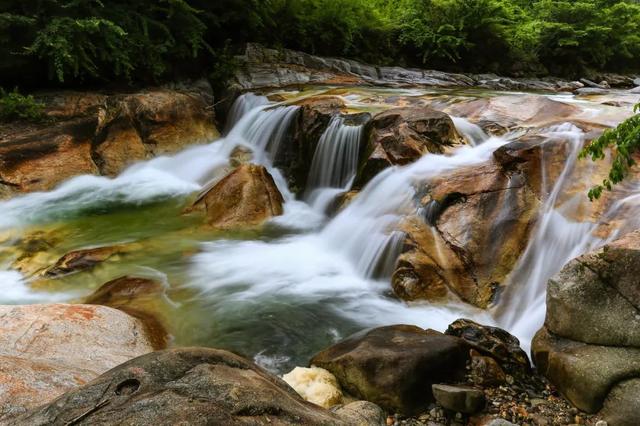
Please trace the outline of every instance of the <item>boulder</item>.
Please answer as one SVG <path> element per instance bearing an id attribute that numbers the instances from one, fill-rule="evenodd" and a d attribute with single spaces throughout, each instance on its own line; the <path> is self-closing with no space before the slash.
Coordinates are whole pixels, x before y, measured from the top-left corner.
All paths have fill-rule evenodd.
<path id="1" fill-rule="evenodd" d="M 344 391 L 358 398 L 373 402 L 388 411 L 412 414 L 425 409 L 432 401 L 431 384 L 463 378 L 468 357 L 468 347 L 463 340 L 431 330 L 424 330 L 418 327 L 406 325 L 395 325 L 362 331 L 327 349 L 314 356 L 310 363 L 327 370 L 334 374 Z"/>
<path id="2" fill-rule="evenodd" d="M 631 379 L 623 381 L 614 386 L 604 402 L 603 408 L 600 412 L 601 417 L 611 426 L 636 426 L 640 418 L 640 378 Z"/>
<path id="3" fill-rule="evenodd" d="M 143 324 L 123 312 L 103 306 L 53 304 L 49 305 L 0 306 L 0 394 L 0 424 L 9 417 L 46 402 L 69 390 L 86 383 L 106 371 L 130 359 L 152 351 L 153 346 L 145 331 Z"/>
<path id="4" fill-rule="evenodd" d="M 148 425 L 171 424 L 253 425 L 257 424 L 288 425 L 308 424 L 319 425 L 333 425 L 380 424 L 369 418 L 364 422 L 355 422 L 353 416 L 343 417 L 303 400 L 286 383 L 250 362 L 234 354 L 222 350 L 199 348 L 182 348 L 155 352 L 131 360 L 102 375 L 86 385 L 65 394 L 54 401 L 11 421 L 13 425 L 102 425 L 125 424 Z"/>
<path id="5" fill-rule="evenodd" d="M 532 352 L 535 363 L 539 371 L 548 378 L 569 401 L 578 408 L 589 413 L 597 412 L 602 408 L 603 403 L 609 392 L 618 382 L 635 377 L 640 377 L 640 348 L 593 345 L 562 338 L 554 335 L 544 328 L 535 335 L 532 344 Z"/>
<path id="6" fill-rule="evenodd" d="M 627 234 L 601 248 L 573 259 L 555 276 L 548 281 L 546 325 L 536 334 L 531 349 L 538 369 L 578 408 L 593 413 L 601 410 L 601 414 L 612 426 L 634 424 L 628 419 L 640 418 L 640 401 L 637 397 L 640 378 L 640 288 L 638 284 L 640 253 L 640 230 Z"/>
<path id="7" fill-rule="evenodd" d="M 194 204 L 192 209 L 204 209 L 206 213 L 206 219 L 209 225 L 219 229 L 244 228 L 258 227 L 270 218 L 283 214 L 283 208 L 284 200 L 273 179 L 264 166 L 249 164 L 242 164 L 199 198 Z"/>
<path id="8" fill-rule="evenodd" d="M 540 202 L 535 193 L 527 183 L 526 173 L 519 170 L 507 170 L 495 160 L 481 165 L 459 169 L 441 175 L 417 188 L 421 197 L 418 201 L 426 216 L 409 218 L 401 225 L 406 235 L 403 251 L 399 258 L 392 279 L 394 293 L 404 300 L 439 299 L 453 293 L 467 302 L 480 307 L 487 307 L 492 301 L 500 284 L 511 270 L 526 247 L 528 236 L 536 220 Z"/>
<path id="9" fill-rule="evenodd" d="M 546 327 L 553 333 L 562 337 L 586 343 L 611 346 L 630 346 L 640 348 L 640 286 L 637 281 L 640 274 L 640 231 L 634 231 L 596 251 L 581 256 L 571 261 L 554 277 L 548 281 Z"/>
<path id="10" fill-rule="evenodd" d="M 382 170 L 393 165 L 404 165 L 414 162 L 426 153 L 444 153 L 456 146 L 462 145 L 466 142 L 457 132 L 452 120 L 447 114 L 424 107 L 406 107 L 391 109 L 378 114 L 372 118 L 367 127 L 367 142 L 363 150 L 361 163 L 355 185 L 361 187 Z"/>
<path id="11" fill-rule="evenodd" d="M 456 386 L 440 384 L 431 385 L 433 394 L 437 403 L 447 410 L 468 414 L 473 414 L 481 410 L 485 404 L 485 398 L 484 393 L 480 390 L 465 386 Z"/>
<path id="12" fill-rule="evenodd" d="M 341 406 L 337 406 L 332 410 L 347 423 L 356 426 L 387 426 L 386 420 L 387 418 L 384 412 L 379 406 L 367 401 L 357 401 Z"/>
<path id="13" fill-rule="evenodd" d="M 169 335 L 164 324 L 161 313 L 168 305 L 165 292 L 167 285 L 158 281 L 148 278 L 129 276 L 123 276 L 105 283 L 84 299 L 83 303 L 87 304 L 108 306 L 120 310 L 141 321 L 145 325 L 146 333 L 156 350 L 166 348 L 169 341 Z"/>
<path id="14" fill-rule="evenodd" d="M 46 104 L 46 114 L 51 119 L 36 125 L 15 123 L 0 125 L 0 194 L 11 195 L 16 193 L 48 190 L 71 177 L 84 174 L 116 175 L 133 162 L 180 150 L 189 144 L 207 142 L 218 136 L 211 107 L 213 100 L 210 85 L 196 82 L 190 85 L 150 89 L 128 94 L 107 94 L 71 91 L 44 93 L 37 96 Z"/>
<path id="15" fill-rule="evenodd" d="M 482 325 L 467 319 L 458 319 L 448 326 L 445 334 L 458 337 L 462 339 L 470 346 L 480 352 L 495 358 L 508 373 L 513 375 L 520 374 L 527 374 L 531 371 L 529 359 L 525 352 L 521 349 L 519 340 L 508 332 L 500 328 Z"/>

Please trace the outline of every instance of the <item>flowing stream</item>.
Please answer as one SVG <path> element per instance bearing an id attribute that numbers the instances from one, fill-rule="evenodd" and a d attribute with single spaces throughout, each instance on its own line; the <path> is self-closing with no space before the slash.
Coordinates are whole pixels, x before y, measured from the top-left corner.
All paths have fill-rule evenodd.
<path id="1" fill-rule="evenodd" d="M 584 142 L 584 132 L 569 123 L 546 128 L 546 138 L 568 140 L 568 158 L 558 179 L 551 183 L 543 179 L 543 207 L 527 248 L 510 275 L 496 308 L 481 310 L 456 300 L 438 304 L 401 302 L 392 295 L 389 282 L 403 239 L 398 223 L 405 217 L 416 213 L 416 186 L 451 171 L 488 162 L 496 149 L 510 140 L 511 134 L 493 138 L 464 118 L 454 118 L 457 128 L 471 143 L 448 155 L 426 155 L 411 165 L 386 169 L 374 178 L 348 206 L 332 217 L 326 215 L 327 208 L 337 195 L 350 190 L 356 173 L 358 154 L 364 127 L 349 124 L 339 117 L 334 118 L 319 141 L 311 167 L 307 192 L 299 200 L 291 193 L 281 172 L 271 165 L 276 154 L 286 140 L 299 107 L 269 102 L 265 97 L 248 94 L 239 98 L 232 108 L 224 138 L 207 145 L 191 147 L 175 155 L 136 164 L 114 179 L 91 176 L 75 177 L 50 192 L 33 193 L 0 202 L 0 303 L 28 303 L 77 300 L 108 280 L 126 274 L 156 277 L 168 283 L 167 302 L 163 313 L 177 345 L 206 345 L 236 350 L 278 373 L 306 363 L 313 353 L 366 326 L 406 323 L 442 330 L 456 318 L 465 317 L 507 328 L 521 339 L 525 349 L 544 319 L 545 284 L 568 260 L 615 237 L 615 232 L 605 237 L 596 236 L 599 223 L 573 221 L 570 214 L 585 191 L 569 196 L 575 183 L 584 177 L 576 169 L 576 155 Z M 229 161 L 238 148 L 249 149 L 254 161 L 268 167 L 285 200 L 285 214 L 272 220 L 262 232 L 231 233 L 201 230 L 180 212 L 198 193 L 211 187 L 230 170 Z M 131 252 L 96 269 L 51 280 L 13 269 L 25 239 L 36 234 L 57 241 L 43 263 L 50 262 L 70 250 L 112 244 L 133 244 Z M 633 186 L 602 217 L 602 221 L 619 221 L 619 232 L 640 225 L 640 192 Z"/>

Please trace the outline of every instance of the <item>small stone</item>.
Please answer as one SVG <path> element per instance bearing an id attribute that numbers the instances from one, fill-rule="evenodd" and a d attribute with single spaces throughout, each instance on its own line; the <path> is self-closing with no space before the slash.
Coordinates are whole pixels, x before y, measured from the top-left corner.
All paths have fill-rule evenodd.
<path id="1" fill-rule="evenodd" d="M 603 420 L 600 420 L 596 422 L 595 426 L 608 426 L 608 423 L 607 422 Z"/>
<path id="2" fill-rule="evenodd" d="M 437 402 L 446 409 L 457 412 L 472 414 L 478 412 L 485 405 L 485 397 L 483 392 L 473 388 L 461 386 L 455 386 L 440 384 L 434 384 L 432 387 L 433 394 Z"/>
<path id="3" fill-rule="evenodd" d="M 393 417 L 392 416 L 388 416 L 390 417 L 387 417 L 386 422 L 387 426 L 392 426 L 395 422 Z"/>

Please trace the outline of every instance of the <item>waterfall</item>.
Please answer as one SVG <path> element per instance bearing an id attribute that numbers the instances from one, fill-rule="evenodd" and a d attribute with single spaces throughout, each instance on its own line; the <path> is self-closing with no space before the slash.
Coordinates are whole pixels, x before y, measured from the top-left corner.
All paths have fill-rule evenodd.
<path id="1" fill-rule="evenodd" d="M 197 293 L 193 300 L 181 301 L 184 306 L 204 305 L 201 325 L 216 323 L 215 336 L 229 336 L 246 346 L 233 348 L 271 360 L 289 360 L 301 342 L 312 351 L 320 348 L 309 343 L 313 338 L 325 345 L 328 334 L 333 340 L 362 327 L 405 323 L 442 330 L 455 319 L 465 316 L 486 324 L 496 324 L 514 333 L 526 348 L 544 318 L 546 281 L 571 259 L 616 237 L 615 231 L 604 239 L 595 235 L 599 224 L 572 220 L 576 197 L 582 199 L 586 196 L 582 188 L 576 193 L 575 182 L 584 178 L 577 171 L 576 155 L 586 139 L 582 131 L 571 124 L 551 127 L 544 134 L 551 144 L 559 140 L 566 142 L 567 160 L 556 182 L 544 178 L 540 194 L 547 194 L 528 245 L 509 277 L 497 306 L 489 312 L 454 300 L 443 305 L 424 302 L 406 303 L 390 297 L 390 278 L 403 245 L 402 220 L 415 215 L 435 217 L 436 204 L 420 209 L 417 188 L 456 169 L 476 166 L 491 161 L 494 151 L 515 136 L 489 137 L 479 127 L 462 118 L 453 118 L 457 130 L 471 142 L 446 155 L 428 154 L 408 166 L 387 168 L 372 179 L 346 207 L 330 219 L 324 213 L 328 200 L 349 189 L 354 178 L 363 126 L 350 126 L 340 117 L 333 118 L 315 148 L 304 200 L 297 200 L 273 161 L 290 137 L 299 107 L 271 103 L 264 97 L 246 94 L 238 98 L 231 110 L 224 138 L 206 145 L 190 147 L 172 156 L 164 156 L 133 165 L 115 178 L 79 175 L 49 192 L 33 193 L 0 202 L 0 231 L 36 224 L 47 224 L 85 213 L 87 221 L 96 207 L 107 214 L 112 206 L 131 205 L 132 211 L 137 205 L 163 200 L 180 199 L 208 188 L 229 171 L 229 156 L 238 145 L 252 150 L 253 161 L 267 167 L 285 199 L 284 215 L 272 219 L 266 233 L 252 237 L 223 236 L 202 243 L 196 254 L 185 256 L 173 264 L 186 287 Z M 68 300 L 68 295 L 30 291 L 26 280 L 16 272 L 2 270 L 10 265 L 0 264 L 0 284 L 8 282 L 14 293 L 5 292 L 0 302 Z M 631 185 L 627 194 L 614 203 L 600 221 L 614 221 L 624 230 L 640 226 L 640 190 Z M 549 159 L 541 158 L 543 168 Z M 283 227 L 287 232 L 272 232 Z"/>
<path id="2" fill-rule="evenodd" d="M 481 144 L 490 138 L 484 131 L 481 127 L 471 122 L 464 118 L 451 116 L 451 118 L 457 131 L 467 139 L 472 146 L 476 146 Z"/>

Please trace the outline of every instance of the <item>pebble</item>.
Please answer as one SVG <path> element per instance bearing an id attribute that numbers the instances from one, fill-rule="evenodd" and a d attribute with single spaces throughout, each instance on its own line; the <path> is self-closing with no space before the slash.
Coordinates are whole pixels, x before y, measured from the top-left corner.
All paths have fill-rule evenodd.
<path id="1" fill-rule="evenodd" d="M 608 423 L 607 422 L 603 420 L 600 420 L 596 422 L 595 426 L 608 426 Z"/>

